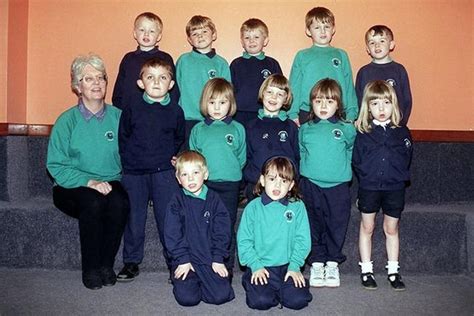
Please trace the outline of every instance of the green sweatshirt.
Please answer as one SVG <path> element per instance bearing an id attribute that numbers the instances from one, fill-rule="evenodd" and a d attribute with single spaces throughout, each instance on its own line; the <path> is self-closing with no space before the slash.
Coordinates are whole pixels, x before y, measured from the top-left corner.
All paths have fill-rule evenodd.
<path id="1" fill-rule="evenodd" d="M 319 47 L 315 45 L 311 47 L 300 51 L 296 55 L 292 67 L 289 80 L 293 95 L 293 103 L 288 113 L 291 119 L 297 118 L 300 110 L 310 111 L 310 92 L 314 85 L 320 80 L 326 78 L 330 78 L 335 80 L 340 84 L 342 91 L 342 99 L 347 120 L 357 120 L 358 112 L 358 105 L 353 82 L 352 70 L 348 56 L 344 50 L 332 47 Z"/>
<path id="2" fill-rule="evenodd" d="M 311 121 L 302 125 L 299 131 L 300 161 L 300 171 L 301 175 L 307 178 L 312 182 L 319 186 L 324 188 L 333 187 L 341 183 L 350 181 L 352 177 L 351 163 L 353 146 L 355 140 L 356 132 L 355 128 L 352 124 L 339 121 L 332 123 L 327 120 L 320 120 L 319 122 Z"/>
<path id="3" fill-rule="evenodd" d="M 121 110 L 111 105 L 106 105 L 105 116 L 100 123 L 94 116 L 87 122 L 80 112 L 78 106 L 74 106 L 60 115 L 53 128 L 49 141 L 47 157 L 47 168 L 57 185 L 67 188 L 74 188 L 87 185 L 88 180 L 108 181 L 119 180 L 121 176 L 121 166 L 118 148 L 118 128 Z"/>
<path id="4" fill-rule="evenodd" d="M 240 123 L 229 118 L 222 121 L 214 121 L 207 119 L 195 125 L 191 131 L 189 142 L 190 149 L 195 150 L 203 154 L 207 161 L 209 173 L 209 180 L 218 182 L 227 181 L 240 181 L 242 178 L 242 169 L 246 162 L 246 150 L 245 129 Z"/>
<path id="5" fill-rule="evenodd" d="M 210 58 L 205 54 L 201 54 L 195 51 L 191 51 L 180 56 L 176 65 L 176 78 L 181 94 L 179 102 L 184 112 L 186 120 L 204 120 L 200 112 L 200 100 L 203 89 L 208 80 L 218 77 L 222 77 L 230 82 L 231 78 L 229 66 L 226 60 L 217 54 Z"/>
<path id="6" fill-rule="evenodd" d="M 304 265 L 305 260 L 310 251 L 311 245 L 310 231 L 306 208 L 302 201 L 291 202 L 286 206 L 278 201 L 273 201 L 266 205 L 262 201 L 263 197 L 258 197 L 251 201 L 245 208 L 238 230 L 237 236 L 238 254 L 241 264 L 249 267 L 254 272 L 265 267 L 270 267 L 288 264 L 288 271 L 300 271 L 300 267 Z"/>

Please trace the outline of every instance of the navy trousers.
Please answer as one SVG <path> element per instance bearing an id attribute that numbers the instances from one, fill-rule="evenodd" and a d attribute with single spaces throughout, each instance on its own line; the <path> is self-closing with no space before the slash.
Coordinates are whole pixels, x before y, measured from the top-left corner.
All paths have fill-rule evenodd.
<path id="1" fill-rule="evenodd" d="M 174 169 L 168 170 L 151 174 L 139 175 L 124 174 L 122 178 L 122 183 L 128 194 L 130 202 L 130 212 L 124 234 L 123 259 L 123 263 L 134 263 L 139 264 L 142 262 L 144 254 L 145 226 L 147 217 L 148 203 L 151 198 L 153 205 L 154 215 L 158 230 L 160 240 L 163 247 L 163 254 L 166 260 L 168 267 L 170 267 L 170 262 L 164 246 L 164 238 L 163 234 L 164 220 L 166 208 L 172 196 L 179 190 L 179 186 L 175 176 Z"/>
<path id="2" fill-rule="evenodd" d="M 228 277 L 225 278 L 221 277 L 213 271 L 211 266 L 200 264 L 193 264 L 195 272 L 191 271 L 190 270 L 185 280 L 174 278 L 174 272 L 178 266 L 174 266 L 172 269 L 173 275 L 173 293 L 178 304 L 185 306 L 193 306 L 199 304 L 200 301 L 204 301 L 205 303 L 219 305 L 230 301 L 234 299 L 235 295 Z"/>
<path id="3" fill-rule="evenodd" d="M 309 179 L 302 177 L 300 181 L 300 189 L 307 209 L 310 225 L 312 246 L 310 254 L 308 258 L 308 263 L 334 261 L 340 263 L 346 260 L 346 256 L 342 252 L 350 216 L 351 205 L 349 183 L 342 183 L 336 186 L 329 188 L 322 188 L 310 181 Z"/>
<path id="4" fill-rule="evenodd" d="M 229 213 L 231 221 L 231 241 L 229 251 L 229 256 L 224 262 L 226 266 L 231 274 L 235 263 L 236 245 L 236 236 L 235 225 L 237 217 L 237 212 L 239 200 L 239 193 L 240 181 L 234 182 L 226 181 L 228 182 L 221 182 L 207 181 L 206 184 L 207 186 L 218 194 Z"/>
<path id="5" fill-rule="evenodd" d="M 278 305 L 280 303 L 285 307 L 296 310 L 306 307 L 312 299 L 312 295 L 309 290 L 309 283 L 306 279 L 306 286 L 302 288 L 295 287 L 293 280 L 291 277 L 284 283 L 284 278 L 288 270 L 288 265 L 282 265 L 284 266 L 270 267 L 265 267 L 269 273 L 268 283 L 264 285 L 259 285 L 251 284 L 251 280 L 252 272 L 250 268 L 247 268 L 242 278 L 242 284 L 246 292 L 246 303 L 250 308 L 260 310 L 266 310 Z"/>

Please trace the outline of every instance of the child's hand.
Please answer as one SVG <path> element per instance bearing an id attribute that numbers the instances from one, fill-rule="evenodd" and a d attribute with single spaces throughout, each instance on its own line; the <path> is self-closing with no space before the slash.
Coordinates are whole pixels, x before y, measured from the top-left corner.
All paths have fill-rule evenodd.
<path id="1" fill-rule="evenodd" d="M 170 159 L 172 160 L 170 161 L 173 167 L 176 167 L 176 162 L 177 158 L 178 157 L 174 156 Z"/>
<path id="2" fill-rule="evenodd" d="M 258 285 L 259 281 L 261 285 L 264 285 L 268 283 L 269 273 L 265 268 L 262 268 L 253 273 L 252 272 L 251 280 L 251 284 L 252 284 Z"/>
<path id="3" fill-rule="evenodd" d="M 194 269 L 191 263 L 185 263 L 187 264 L 182 264 L 177 267 L 174 273 L 174 275 L 176 279 L 180 279 L 182 276 L 182 280 L 185 280 L 190 270 L 192 270 L 194 273 Z"/>
<path id="4" fill-rule="evenodd" d="M 293 280 L 295 287 L 297 287 L 301 288 L 305 287 L 305 281 L 304 277 L 301 272 L 289 271 L 285 274 L 284 282 L 286 282 L 290 276 Z"/>
<path id="5" fill-rule="evenodd" d="M 212 267 L 213 271 L 219 275 L 219 276 L 223 277 L 227 277 L 228 275 L 228 271 L 224 264 L 215 262 L 212 262 Z"/>
<path id="6" fill-rule="evenodd" d="M 108 182 L 104 182 L 95 180 L 89 180 L 87 184 L 87 187 L 95 190 L 99 192 L 104 195 L 106 195 L 112 191 L 112 187 Z"/>
<path id="7" fill-rule="evenodd" d="M 296 124 L 299 128 L 300 127 L 300 123 L 299 118 L 296 118 L 292 120 L 296 123 Z"/>

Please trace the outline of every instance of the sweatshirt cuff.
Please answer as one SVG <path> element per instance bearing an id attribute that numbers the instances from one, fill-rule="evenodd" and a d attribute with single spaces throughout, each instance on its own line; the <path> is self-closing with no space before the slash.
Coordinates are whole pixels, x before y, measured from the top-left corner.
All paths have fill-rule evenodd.
<path id="1" fill-rule="evenodd" d="M 288 271 L 301 272 L 301 269 L 299 265 L 295 263 L 291 262 L 290 263 L 288 267 Z"/>
<path id="2" fill-rule="evenodd" d="M 212 262 L 220 263 L 224 263 L 224 257 L 222 256 L 217 255 L 213 255 L 212 258 Z"/>
<path id="3" fill-rule="evenodd" d="M 177 265 L 179 265 L 191 262 L 190 257 L 189 255 L 185 255 L 178 257 L 175 261 Z"/>
<path id="4" fill-rule="evenodd" d="M 259 270 L 265 268 L 265 266 L 259 262 L 255 262 L 255 263 L 249 266 L 252 272 L 253 273 L 254 273 Z"/>

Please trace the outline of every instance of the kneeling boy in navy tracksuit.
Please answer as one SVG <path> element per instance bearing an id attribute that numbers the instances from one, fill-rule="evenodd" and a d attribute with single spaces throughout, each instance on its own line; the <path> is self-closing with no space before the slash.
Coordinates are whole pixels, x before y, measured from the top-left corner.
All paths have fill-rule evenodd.
<path id="1" fill-rule="evenodd" d="M 185 151 L 179 155 L 176 161 L 176 176 L 183 189 L 173 196 L 166 210 L 164 232 L 165 244 L 171 260 L 171 266 L 173 286 L 173 293 L 179 305 L 188 306 L 197 305 L 201 301 L 211 304 L 222 304 L 234 299 L 234 294 L 229 277 L 229 273 L 224 264 L 224 258 L 228 257 L 231 237 L 231 229 L 229 213 L 217 193 L 208 189 L 204 182 L 208 177 L 206 161 L 202 155 L 194 151 Z"/>

